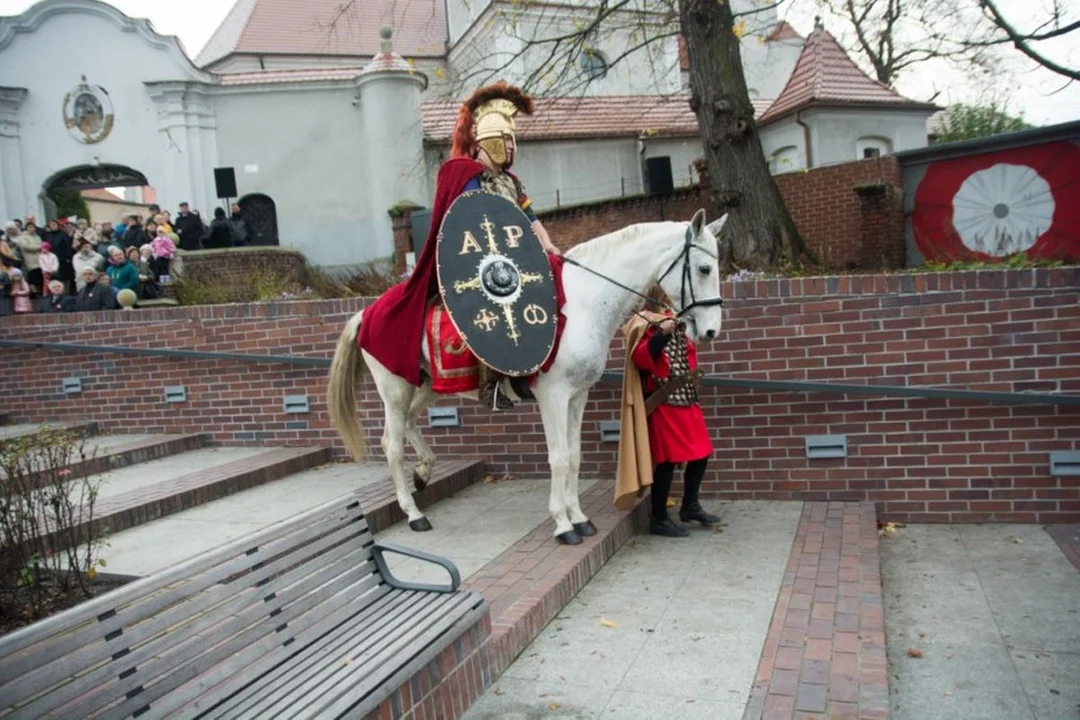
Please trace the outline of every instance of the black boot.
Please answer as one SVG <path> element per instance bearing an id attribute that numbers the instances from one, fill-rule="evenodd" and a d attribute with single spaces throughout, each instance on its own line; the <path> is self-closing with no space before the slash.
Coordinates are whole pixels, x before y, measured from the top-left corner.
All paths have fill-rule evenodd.
<path id="1" fill-rule="evenodd" d="M 705 526 L 712 527 L 719 525 L 721 521 L 720 517 L 707 513 L 701 505 L 698 498 L 707 463 L 707 458 L 704 458 L 687 463 L 684 479 L 685 489 L 682 506 L 679 515 L 682 522 L 696 521 Z"/>
<path id="2" fill-rule="evenodd" d="M 528 377 L 510 377 L 510 384 L 515 394 L 522 400 L 528 401 L 536 399 L 531 389 Z"/>
<path id="3" fill-rule="evenodd" d="M 673 463 L 659 463 L 655 466 L 653 483 L 650 490 L 651 497 L 650 534 L 671 537 L 684 537 L 689 534 L 686 530 L 676 525 L 669 517 L 667 511 L 667 501 L 673 477 L 674 467 Z"/>

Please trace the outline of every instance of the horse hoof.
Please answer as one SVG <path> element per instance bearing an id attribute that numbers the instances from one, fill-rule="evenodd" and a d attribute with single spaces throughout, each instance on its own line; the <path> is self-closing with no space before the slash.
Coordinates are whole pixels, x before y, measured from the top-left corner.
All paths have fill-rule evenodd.
<path id="1" fill-rule="evenodd" d="M 596 535 L 598 531 L 594 524 L 589 519 L 581 523 L 574 523 L 573 526 L 574 530 L 583 537 L 590 537 Z"/>
<path id="2" fill-rule="evenodd" d="M 559 543 L 567 545 L 577 545 L 583 542 L 581 535 L 575 530 L 572 530 L 556 535 L 556 538 Z"/>
<path id="3" fill-rule="evenodd" d="M 417 491 L 422 491 L 427 487 L 427 483 L 415 470 L 413 480 L 414 486 Z"/>
<path id="4" fill-rule="evenodd" d="M 411 530 L 419 532 L 424 532 L 432 530 L 433 527 L 426 517 L 422 517 L 415 520 L 409 521 L 409 526 Z"/>

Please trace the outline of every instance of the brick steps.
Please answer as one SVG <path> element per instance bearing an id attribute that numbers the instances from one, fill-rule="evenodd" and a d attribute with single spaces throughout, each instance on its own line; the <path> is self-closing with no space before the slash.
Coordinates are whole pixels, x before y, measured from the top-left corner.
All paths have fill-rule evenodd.
<path id="1" fill-rule="evenodd" d="M 67 469 L 71 471 L 71 478 L 75 479 L 170 456 L 209 446 L 209 435 L 201 433 L 154 436 L 150 438 L 120 443 L 108 446 L 103 454 L 69 465 Z"/>
<path id="2" fill-rule="evenodd" d="M 95 507 L 95 515 L 90 521 L 81 523 L 80 528 L 89 528 L 94 536 L 99 536 L 105 531 L 115 533 L 260 485 L 329 462 L 332 452 L 330 447 L 295 447 L 291 448 L 273 448 L 254 456 L 208 468 L 106 497 L 99 497 Z"/>

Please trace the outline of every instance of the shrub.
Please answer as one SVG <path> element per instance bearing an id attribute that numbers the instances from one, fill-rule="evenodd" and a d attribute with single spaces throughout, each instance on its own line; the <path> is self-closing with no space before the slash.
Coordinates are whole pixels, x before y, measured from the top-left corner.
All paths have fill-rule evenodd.
<path id="1" fill-rule="evenodd" d="M 51 613 L 82 601 L 94 595 L 96 568 L 106 566 L 99 554 L 107 536 L 94 534 L 94 511 L 102 480 L 101 476 L 72 477 L 72 464 L 92 459 L 97 449 L 88 446 L 86 433 L 45 426 L 33 433 L 0 442 L 0 584 L 0 631 L 35 621 Z"/>

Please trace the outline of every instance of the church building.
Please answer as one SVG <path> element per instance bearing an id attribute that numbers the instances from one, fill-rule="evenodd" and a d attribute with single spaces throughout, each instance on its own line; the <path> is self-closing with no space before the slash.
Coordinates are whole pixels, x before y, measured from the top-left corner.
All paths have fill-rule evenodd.
<path id="1" fill-rule="evenodd" d="M 55 214 L 50 196 L 60 191 L 149 186 L 165 210 L 187 201 L 209 221 L 215 206 L 238 201 L 263 242 L 296 248 L 318 267 L 349 266 L 392 256 L 391 208 L 430 205 L 436 167 L 449 153 L 450 135 L 461 98 L 496 76 L 518 84 L 533 75 L 546 46 L 528 43 L 565 32 L 590 11 L 500 2 L 496 0 L 356 0 L 239 0 L 194 60 L 176 38 L 161 36 L 147 20 L 132 18 L 100 0 L 42 0 L 18 16 L 0 17 L 0 218 Z M 515 165 L 538 211 L 647 192 L 659 178 L 677 188 L 697 181 L 692 162 L 703 154 L 696 120 L 689 107 L 686 51 L 675 35 L 634 52 L 630 26 L 604 33 L 537 96 L 536 114 L 519 120 L 520 155 Z M 865 75 L 821 25 L 802 37 L 770 9 L 751 14 L 752 30 L 742 37 L 744 67 L 771 171 L 781 173 L 927 146 L 926 120 L 939 108 L 903 97 Z M 50 53 L 41 49 L 69 46 L 86 48 L 86 52 Z"/>

